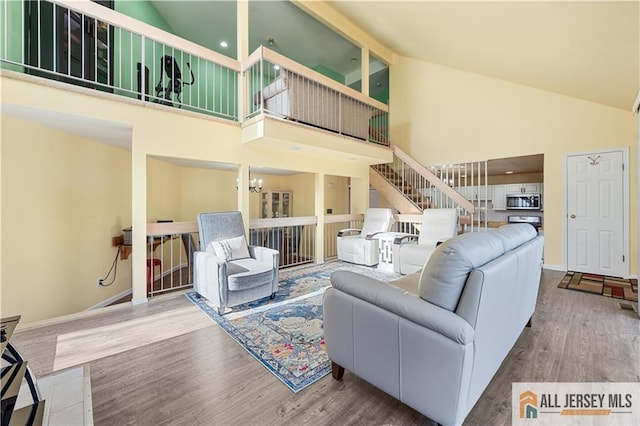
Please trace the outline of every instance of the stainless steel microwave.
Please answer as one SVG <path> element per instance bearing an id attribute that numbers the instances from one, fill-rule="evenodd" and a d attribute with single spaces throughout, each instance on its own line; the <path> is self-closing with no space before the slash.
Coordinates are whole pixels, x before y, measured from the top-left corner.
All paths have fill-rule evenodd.
<path id="1" fill-rule="evenodd" d="M 506 206 L 507 210 L 541 210 L 541 194 L 537 193 L 519 193 L 517 194 L 507 194 L 506 199 Z"/>

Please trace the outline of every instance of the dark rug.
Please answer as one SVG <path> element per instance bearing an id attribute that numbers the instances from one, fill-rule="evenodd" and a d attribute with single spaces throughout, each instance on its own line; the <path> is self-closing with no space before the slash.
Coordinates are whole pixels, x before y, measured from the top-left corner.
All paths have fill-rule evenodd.
<path id="1" fill-rule="evenodd" d="M 563 278 L 557 287 L 568 289 L 630 301 L 638 301 L 638 279 L 626 279 L 595 274 L 591 274 L 569 271 Z"/>

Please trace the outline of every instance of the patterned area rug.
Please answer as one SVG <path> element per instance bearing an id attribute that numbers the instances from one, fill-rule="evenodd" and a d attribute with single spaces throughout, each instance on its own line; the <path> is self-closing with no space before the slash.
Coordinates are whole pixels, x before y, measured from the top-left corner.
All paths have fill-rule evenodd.
<path id="1" fill-rule="evenodd" d="M 280 271 L 279 289 L 274 300 L 268 298 L 235 307 L 223 316 L 218 315 L 216 309 L 194 292 L 186 293 L 187 297 L 265 367 L 296 393 L 328 374 L 332 368 L 326 354 L 322 324 L 322 299 L 324 291 L 330 286 L 330 275 L 335 270 L 349 270 L 388 282 L 401 276 L 397 274 L 381 272 L 373 268 L 355 265 L 339 261 L 333 261 L 324 264 L 293 270 Z"/>
<path id="2" fill-rule="evenodd" d="M 625 279 L 607 276 L 569 271 L 563 278 L 558 286 L 560 288 L 564 288 L 626 300 L 631 301 L 638 301 L 638 279 Z"/>

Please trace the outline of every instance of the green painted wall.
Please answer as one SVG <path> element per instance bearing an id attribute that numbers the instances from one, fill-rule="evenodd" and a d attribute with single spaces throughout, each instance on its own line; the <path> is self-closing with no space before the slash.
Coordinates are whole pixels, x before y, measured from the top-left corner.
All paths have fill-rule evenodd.
<path id="1" fill-rule="evenodd" d="M 24 23 L 22 19 L 22 2 L 5 0 L 0 3 L 0 25 L 3 28 L 0 32 L 0 58 L 14 62 L 21 63 L 23 54 L 22 50 L 24 29 Z M 0 68 L 15 71 L 22 72 L 24 67 L 2 62 Z"/>
<path id="2" fill-rule="evenodd" d="M 156 88 L 159 84 L 163 90 L 159 92 L 159 97 L 164 97 L 166 88 L 170 85 L 169 77 L 165 72 L 161 60 L 164 55 L 174 56 L 182 75 L 182 92 L 179 99 L 185 104 L 182 108 L 199 111 L 212 109 L 220 114 L 213 114 L 226 118 L 237 116 L 237 74 L 225 68 L 152 40 L 144 39 L 144 64 L 149 70 L 147 81 L 148 92 L 152 97 L 157 93 Z M 136 34 L 116 30 L 114 38 L 114 84 L 123 89 L 117 93 L 136 98 L 138 90 L 137 64 L 142 60 L 142 38 Z M 116 1 L 116 11 L 178 36 L 149 1 Z M 172 104 L 177 98 L 173 90 L 170 96 Z M 184 84 L 191 82 L 191 71 L 193 72 L 194 85 Z"/>
<path id="3" fill-rule="evenodd" d="M 169 25 L 150 2 L 146 0 L 115 0 L 115 10 L 123 14 L 173 34 L 174 33 L 172 29 Z"/>
<path id="4" fill-rule="evenodd" d="M 319 64 L 311 68 L 313 69 L 313 70 L 322 74 L 342 84 L 345 84 L 345 76 L 321 64 Z"/>

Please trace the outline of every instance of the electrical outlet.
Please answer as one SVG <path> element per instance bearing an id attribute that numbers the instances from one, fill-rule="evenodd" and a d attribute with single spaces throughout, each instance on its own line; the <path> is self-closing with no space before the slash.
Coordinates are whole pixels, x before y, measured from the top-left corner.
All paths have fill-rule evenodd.
<path id="1" fill-rule="evenodd" d="M 96 285 L 99 287 L 103 285 L 103 279 L 101 278 L 97 278 Z"/>

